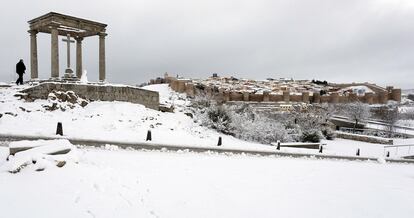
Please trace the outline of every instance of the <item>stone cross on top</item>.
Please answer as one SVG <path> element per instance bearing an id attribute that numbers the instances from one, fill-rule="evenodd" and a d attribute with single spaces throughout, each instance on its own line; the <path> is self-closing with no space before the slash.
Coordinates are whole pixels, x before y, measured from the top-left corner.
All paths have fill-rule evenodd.
<path id="1" fill-rule="evenodd" d="M 73 70 L 71 69 L 70 58 L 70 43 L 75 43 L 75 41 L 70 39 L 70 34 L 67 34 L 67 38 L 66 39 L 62 39 L 62 41 L 67 43 L 67 69 L 65 71 L 65 77 L 73 77 Z"/>
<path id="2" fill-rule="evenodd" d="M 51 34 L 51 79 L 59 79 L 59 52 L 58 39 L 59 35 L 67 37 L 68 49 L 68 68 L 70 68 L 70 42 L 71 44 L 70 37 L 73 37 L 76 41 L 76 75 L 79 79 L 82 74 L 82 40 L 86 37 L 95 36 L 99 36 L 99 80 L 104 82 L 106 78 L 105 44 L 106 30 L 107 25 L 102 23 L 97 22 L 71 16 L 61 14 L 53 12 L 49 13 L 29 21 L 30 29 L 28 32 L 30 33 L 31 61 L 31 79 L 38 79 L 38 65 L 37 42 L 37 33 L 41 32 Z"/>

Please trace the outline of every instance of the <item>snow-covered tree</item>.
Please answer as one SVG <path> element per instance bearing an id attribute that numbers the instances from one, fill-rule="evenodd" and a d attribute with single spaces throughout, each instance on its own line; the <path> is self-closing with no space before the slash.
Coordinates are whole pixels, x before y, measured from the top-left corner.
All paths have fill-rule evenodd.
<path id="1" fill-rule="evenodd" d="M 370 117 L 370 109 L 369 105 L 358 101 L 356 102 L 350 103 L 346 105 L 345 106 L 345 111 L 344 111 L 347 117 L 354 121 L 354 125 L 353 130 L 355 133 L 355 130 L 359 123 L 364 120 Z"/>
<path id="2" fill-rule="evenodd" d="M 400 113 L 398 107 L 388 106 L 383 106 L 379 108 L 377 112 L 379 118 L 387 123 L 387 130 L 390 138 L 391 136 L 392 138 L 394 131 L 395 125 L 399 119 L 400 117 Z"/>

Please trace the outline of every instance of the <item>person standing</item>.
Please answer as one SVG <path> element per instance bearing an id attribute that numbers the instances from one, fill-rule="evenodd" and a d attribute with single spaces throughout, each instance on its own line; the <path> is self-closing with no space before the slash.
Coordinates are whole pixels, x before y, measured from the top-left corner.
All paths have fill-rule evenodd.
<path id="1" fill-rule="evenodd" d="M 16 82 L 17 85 L 21 84 L 22 86 L 23 84 L 23 74 L 25 73 L 26 67 L 23 62 L 23 59 L 19 59 L 21 60 L 16 64 L 16 72 L 19 76 L 19 77 Z"/>

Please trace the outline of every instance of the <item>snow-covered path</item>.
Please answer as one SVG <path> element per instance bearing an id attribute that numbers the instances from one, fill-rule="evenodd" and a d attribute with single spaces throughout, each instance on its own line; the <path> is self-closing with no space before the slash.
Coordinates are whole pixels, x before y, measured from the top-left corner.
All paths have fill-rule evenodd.
<path id="1" fill-rule="evenodd" d="M 109 150 L 87 148 L 79 149 L 79 163 L 68 163 L 64 168 L 49 168 L 42 172 L 35 172 L 28 167 L 18 174 L 0 173 L 0 217 L 163 217 L 411 217 L 414 212 L 414 166 L 402 164 L 381 164 L 370 162 L 331 161 L 323 160 L 259 157 L 236 155 L 232 156 L 208 154 L 130 151 L 131 150 Z M 0 165 L 6 151 L 0 146 Z"/>

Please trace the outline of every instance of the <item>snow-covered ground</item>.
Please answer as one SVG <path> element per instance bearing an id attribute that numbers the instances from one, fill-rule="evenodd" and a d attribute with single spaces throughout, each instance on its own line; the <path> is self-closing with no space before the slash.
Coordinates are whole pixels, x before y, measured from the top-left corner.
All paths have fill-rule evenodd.
<path id="1" fill-rule="evenodd" d="M 7 161 L 8 148 L 0 146 L 0 217 L 143 217 L 411 217 L 414 212 L 414 164 L 382 164 L 375 161 L 354 161 L 322 160 L 309 158 L 265 157 L 241 155 L 217 154 L 213 152 L 199 153 L 119 149 L 115 146 L 107 145 L 102 148 L 82 147 L 76 148 L 64 140 L 46 142 L 42 141 L 12 143 L 13 147 L 42 146 L 16 156 Z M 62 122 L 65 137 L 83 139 L 113 140 L 131 142 L 144 142 L 148 128 L 153 132 L 153 142 L 197 146 L 215 146 L 219 136 L 223 136 L 223 147 L 229 147 L 262 150 L 275 150 L 271 146 L 247 142 L 228 136 L 224 136 L 212 130 L 200 126 L 181 110 L 187 102 L 182 96 L 175 94 L 165 85 L 156 85 L 145 88 L 160 91 L 161 103 L 176 105 L 177 109 L 175 113 L 164 113 L 145 108 L 139 105 L 122 102 L 92 102 L 83 108 L 79 106 L 65 111 L 47 111 L 41 105 L 50 104 L 46 99 L 33 102 L 22 102 L 13 96 L 19 88 L 0 88 L 0 134 L 15 134 L 38 136 L 55 136 L 56 122 Z M 383 145 L 337 139 L 333 141 L 324 141 L 324 154 L 354 155 L 359 147 L 362 156 L 382 157 L 384 153 Z M 71 148 L 69 154 L 53 156 L 38 153 L 58 148 Z M 11 167 L 28 160 L 30 164 L 15 174 L 9 173 Z M 317 150 L 305 149 L 281 148 L 282 151 L 317 153 Z M 51 163 L 62 159 L 67 162 L 60 168 Z M 36 159 L 35 165 L 30 163 L 32 158 Z M 58 143 L 59 147 L 52 147 L 53 143 Z"/>
<path id="2" fill-rule="evenodd" d="M 77 162 L 68 162 L 63 168 L 53 167 L 39 173 L 28 167 L 16 175 L 0 171 L 0 217 L 78 217 L 258 217 L 407 217 L 411 217 L 414 212 L 414 165 L 402 164 L 381 164 L 374 162 L 334 161 L 310 159 L 300 159 L 199 153 L 188 153 L 124 150 L 117 150 L 115 146 L 107 149 L 83 148 L 77 150 L 79 156 Z M 0 146 L 0 163 L 5 160 L 6 148 Z"/>
<path id="3" fill-rule="evenodd" d="M 96 101 L 89 104 L 84 108 L 79 106 L 73 109 L 62 111 L 58 110 L 54 111 L 48 111 L 41 106 L 51 104 L 46 100 L 37 100 L 34 102 L 26 102 L 18 100 L 14 95 L 18 89 L 15 87 L 0 89 L 0 112 L 3 116 L 0 120 L 0 134 L 15 134 L 37 136 L 55 136 L 57 122 L 63 122 L 63 127 L 64 135 L 71 138 L 84 139 L 115 140 L 129 142 L 143 142 L 146 138 L 147 131 L 151 130 L 153 143 L 163 143 L 183 145 L 194 145 L 213 146 L 217 144 L 218 138 L 221 135 L 226 144 L 238 146 L 256 146 L 257 144 L 245 142 L 231 137 L 222 135 L 217 132 L 201 126 L 188 116 L 181 112 L 171 113 L 164 113 L 146 108 L 142 105 L 123 102 L 104 102 Z M 169 98 L 164 95 L 169 94 L 169 88 L 164 85 L 160 89 L 161 101 Z M 179 104 L 185 104 L 185 100 L 172 99 L 170 103 Z M 6 114 L 7 111 L 13 114 Z"/>
<path id="4" fill-rule="evenodd" d="M 220 135 L 223 139 L 223 147 L 268 150 L 274 150 L 274 147 L 240 140 L 233 137 L 221 134 L 215 131 L 201 126 L 184 113 L 183 109 L 189 102 L 185 100 L 185 96 L 175 93 L 165 84 L 147 86 L 143 88 L 160 92 L 160 103 L 175 105 L 176 109 L 174 113 L 164 113 L 146 108 L 141 105 L 124 102 L 92 102 L 83 108 L 79 106 L 65 111 L 48 111 L 41 105 L 51 105 L 47 100 L 37 100 L 33 102 L 27 102 L 20 100 L 13 96 L 16 92 L 25 87 L 0 88 L 0 111 L 3 115 L 0 119 L 0 134 L 5 134 L 39 136 L 55 136 L 57 122 L 62 122 L 65 137 L 76 139 L 93 139 L 130 142 L 143 142 L 146 138 L 147 131 L 151 129 L 153 142 L 159 143 L 188 146 L 216 146 Z M 324 154 L 355 155 L 357 148 L 361 149 L 361 156 L 382 157 L 385 153 L 382 145 L 339 139 L 332 141 L 325 141 Z M 309 153 L 317 153 L 318 150 L 282 148 L 282 151 L 287 151 Z M 390 156 L 395 157 L 408 154 L 400 151 L 392 152 Z M 403 144 L 412 143 L 403 141 Z M 409 153 L 414 153 L 412 148 Z"/>

